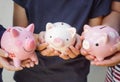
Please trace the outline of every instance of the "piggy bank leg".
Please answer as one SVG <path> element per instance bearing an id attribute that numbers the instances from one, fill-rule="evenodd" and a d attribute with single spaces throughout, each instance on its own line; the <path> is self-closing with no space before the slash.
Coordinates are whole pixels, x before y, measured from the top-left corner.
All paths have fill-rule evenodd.
<path id="1" fill-rule="evenodd" d="M 30 58 L 34 63 L 35 61 L 36 66 L 38 63 L 38 59 L 36 54 L 34 52 L 33 54 Z"/>
<path id="2" fill-rule="evenodd" d="M 13 62 L 15 67 L 20 67 L 21 61 L 19 59 L 15 58 L 14 57 Z"/>

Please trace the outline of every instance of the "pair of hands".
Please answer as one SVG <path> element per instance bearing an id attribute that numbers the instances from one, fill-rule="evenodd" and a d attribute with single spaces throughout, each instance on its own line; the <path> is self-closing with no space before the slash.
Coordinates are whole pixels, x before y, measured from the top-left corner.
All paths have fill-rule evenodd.
<path id="1" fill-rule="evenodd" d="M 65 54 L 61 55 L 61 52 L 57 51 L 52 48 L 46 47 L 48 46 L 47 42 L 46 44 L 44 38 L 45 32 L 46 31 L 42 31 L 41 33 L 40 31 L 39 38 L 39 42 L 38 49 L 43 56 L 58 56 L 62 58 L 63 59 L 68 59 L 77 57 L 80 53 L 80 50 L 82 43 L 80 39 L 80 37 L 77 33 L 76 36 L 76 42 L 74 43 L 69 47 L 65 50 Z"/>
<path id="2" fill-rule="evenodd" d="M 15 67 L 13 63 L 13 60 L 9 58 L 8 53 L 7 54 L 4 50 L 0 49 L 0 68 L 4 68 L 10 71 L 17 71 L 21 70 L 25 67 L 30 68 L 30 67 L 34 67 L 35 63 L 36 62 L 31 61 L 33 60 L 28 59 L 21 61 L 21 67 Z"/>
<path id="3" fill-rule="evenodd" d="M 4 50 L 0 49 L 0 68 L 4 68 L 8 70 L 13 71 L 22 70 L 22 67 L 15 67 L 12 62 L 11 59 L 8 58 L 8 55 Z"/>
<path id="4" fill-rule="evenodd" d="M 3 50 L 1 48 L 0 51 L 0 68 L 4 68 L 10 71 L 17 71 L 21 70 L 25 67 L 30 68 L 30 67 L 34 67 L 34 65 L 37 64 L 30 59 L 28 59 L 21 61 L 21 66 L 19 67 L 15 67 L 13 63 L 13 60 L 9 58 L 9 54 Z"/>
<path id="5" fill-rule="evenodd" d="M 90 60 L 92 65 L 101 66 L 114 66 L 120 63 L 120 42 L 116 43 L 112 48 L 111 46 L 111 51 L 113 55 L 114 56 L 108 57 L 110 58 L 105 59 L 102 61 L 94 61 L 96 60 L 95 56 L 93 56 L 89 54 L 82 48 L 81 49 L 81 54 L 83 54 L 86 58 L 86 59 Z"/>

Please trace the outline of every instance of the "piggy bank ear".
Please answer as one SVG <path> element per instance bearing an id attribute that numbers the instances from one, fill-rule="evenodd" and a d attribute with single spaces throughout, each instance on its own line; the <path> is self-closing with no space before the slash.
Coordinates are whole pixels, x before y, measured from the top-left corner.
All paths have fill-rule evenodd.
<path id="1" fill-rule="evenodd" d="M 108 42 L 109 38 L 107 34 L 108 33 L 103 33 L 102 35 L 98 40 L 104 44 L 106 44 Z"/>
<path id="2" fill-rule="evenodd" d="M 46 31 L 54 27 L 54 25 L 53 24 L 49 22 L 49 23 L 46 24 Z"/>
<path id="3" fill-rule="evenodd" d="M 91 27 L 88 25 L 84 25 L 83 29 L 84 27 L 84 33 L 88 32 Z"/>
<path id="4" fill-rule="evenodd" d="M 68 31 L 72 36 L 73 37 L 74 37 L 76 33 L 76 29 L 73 27 L 71 28 L 69 28 Z"/>
<path id="5" fill-rule="evenodd" d="M 19 32 L 15 29 L 11 29 L 10 32 L 13 37 L 15 37 L 19 36 Z"/>
<path id="6" fill-rule="evenodd" d="M 32 32 L 33 34 L 34 30 L 34 24 L 29 24 L 31 25 L 27 26 L 26 30 Z"/>
<path id="7" fill-rule="evenodd" d="M 11 30 L 11 27 L 9 27 L 5 30 L 8 32 L 12 31 Z"/>

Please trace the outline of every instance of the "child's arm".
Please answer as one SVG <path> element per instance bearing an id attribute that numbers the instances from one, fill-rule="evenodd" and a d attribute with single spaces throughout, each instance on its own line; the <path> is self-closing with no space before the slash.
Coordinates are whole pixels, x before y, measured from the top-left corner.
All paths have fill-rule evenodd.
<path id="1" fill-rule="evenodd" d="M 5 28 L 2 25 L 0 25 L 0 39 L 1 39 L 2 35 L 4 32 L 5 31 Z M 4 56 L 4 51 L 2 49 L 0 49 L 0 54 L 1 56 Z M 0 64 L 0 68 L 2 68 L 2 65 Z M 0 62 L 1 63 L 1 62 Z"/>
<path id="2" fill-rule="evenodd" d="M 4 50 L 0 49 L 0 68 L 4 68 L 10 71 L 16 71 L 24 69 L 21 67 L 17 67 L 13 66 L 12 62 L 8 57 L 8 55 Z"/>
<path id="3" fill-rule="evenodd" d="M 9 54 L 5 53 L 5 51 L 1 49 L 0 50 L 0 56 L 5 57 L 9 56 L 7 55 Z M 3 67 L 0 61 L 0 68 L 2 68 Z"/>
<path id="4" fill-rule="evenodd" d="M 104 18 L 103 23 L 103 24 L 108 25 L 112 27 L 120 33 L 120 2 L 114 1 L 113 0 L 112 7 L 112 11 L 108 16 Z M 120 40 L 116 45 L 111 48 L 113 49 L 111 49 L 114 55 L 114 56 L 108 59 L 103 61 L 104 62 L 94 62 L 93 64 L 100 66 L 113 66 L 120 63 Z M 110 20 L 111 19 L 113 20 Z"/>

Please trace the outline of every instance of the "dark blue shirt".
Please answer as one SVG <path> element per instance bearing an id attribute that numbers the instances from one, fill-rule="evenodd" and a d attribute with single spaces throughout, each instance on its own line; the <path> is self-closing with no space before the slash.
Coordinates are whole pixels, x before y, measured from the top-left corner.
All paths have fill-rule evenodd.
<path id="1" fill-rule="evenodd" d="M 74 27 L 76 27 L 78 35 L 79 33 L 80 35 L 83 29 L 84 28 L 82 28 L 84 24 L 87 24 L 89 19 L 101 16 L 104 16 L 110 13 L 111 0 L 14 0 L 15 2 L 24 8 L 25 8 L 26 13 L 28 18 L 29 24 L 32 23 L 36 24 L 35 25 L 35 33 L 38 33 L 45 30 L 45 26 L 47 22 L 53 22 L 51 23 L 58 22 L 65 22 L 73 26 Z M 64 60 L 58 57 L 46 57 L 39 54 L 38 55 L 39 61 L 39 65 L 36 66 L 32 68 L 27 69 L 27 68 L 21 71 L 16 72 L 14 77 L 16 81 L 17 82 L 87 82 L 87 76 L 89 72 L 89 61 L 84 58 L 84 57 L 80 55 L 76 58 L 67 60 Z"/>
<path id="2" fill-rule="evenodd" d="M 0 25 L 0 41 L 2 36 L 2 35 L 5 30 L 5 28 L 4 27 Z M 0 82 L 2 82 L 2 69 L 0 69 Z"/>

